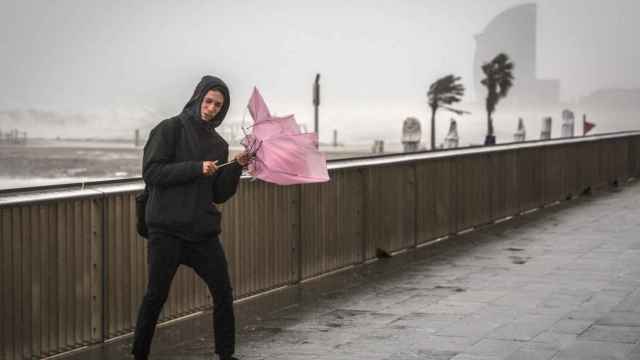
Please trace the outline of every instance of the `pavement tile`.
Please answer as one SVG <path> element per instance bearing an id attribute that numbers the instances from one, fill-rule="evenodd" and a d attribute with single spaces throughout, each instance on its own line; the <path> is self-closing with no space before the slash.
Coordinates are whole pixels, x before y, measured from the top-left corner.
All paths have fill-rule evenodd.
<path id="1" fill-rule="evenodd" d="M 428 354 L 433 357 L 437 356 L 442 357 L 447 354 L 451 357 L 461 352 L 472 344 L 472 340 L 467 338 L 455 337 L 434 336 L 424 332 L 416 331 L 407 333 L 406 331 L 397 331 L 393 332 L 388 330 L 378 329 L 378 330 L 349 341 L 335 349 L 343 353 L 361 354 L 365 353 L 378 358 L 380 354 L 385 355 L 381 358 L 393 358 L 392 356 L 400 353 L 409 358 L 411 358 L 417 354 Z"/>
<path id="2" fill-rule="evenodd" d="M 630 352 L 634 345 L 627 344 L 611 343 L 591 341 L 577 341 L 567 348 L 562 350 L 551 359 L 556 360 L 612 360 L 625 359 L 626 355 Z"/>
<path id="3" fill-rule="evenodd" d="M 491 303 L 495 305 L 510 306 L 514 306 L 523 309 L 535 309 L 540 301 L 541 302 L 546 295 L 534 292 L 516 291 L 518 292 L 512 292 L 491 302 Z"/>
<path id="4" fill-rule="evenodd" d="M 470 314 L 475 312 L 488 305 L 486 303 L 470 302 L 441 301 L 440 302 L 426 306 L 423 310 L 428 313 L 455 314 Z"/>
<path id="5" fill-rule="evenodd" d="M 593 323 L 592 321 L 586 320 L 562 319 L 554 324 L 552 328 L 551 327 L 551 332 L 558 333 L 575 334 L 579 334 L 589 328 Z"/>
<path id="6" fill-rule="evenodd" d="M 558 320 L 554 317 L 547 317 L 543 315 L 526 315 L 513 322 L 501 326 L 487 335 L 488 338 L 497 339 L 512 340 L 527 341 L 533 339 L 539 334 L 551 328 L 553 324 Z"/>
<path id="7" fill-rule="evenodd" d="M 405 315 L 411 313 L 429 313 L 428 309 L 431 305 L 435 304 L 443 298 L 441 297 L 430 295 L 416 295 L 405 299 L 405 300 L 391 304 L 383 308 L 381 311 L 397 314 Z"/>
<path id="8" fill-rule="evenodd" d="M 509 356 L 508 360 L 515 360 L 519 359 L 519 355 L 526 359 L 529 358 L 535 359 L 540 358 L 551 358 L 562 348 L 557 345 L 558 344 L 539 342 L 535 342 L 531 341 L 526 343 L 514 353 Z M 571 343 L 574 341 L 572 339 Z"/>
<path id="9" fill-rule="evenodd" d="M 534 346 L 538 344 L 543 344 L 546 349 L 560 350 L 570 346 L 576 341 L 578 335 L 572 334 L 555 333 L 550 331 L 546 331 L 538 335 L 527 344 Z"/>
<path id="10" fill-rule="evenodd" d="M 498 340 L 490 339 L 485 339 L 478 342 L 464 352 L 470 354 L 497 357 L 501 359 L 508 356 L 524 345 L 524 343 L 519 341 Z"/>
<path id="11" fill-rule="evenodd" d="M 437 331 L 449 326 L 463 317 L 463 315 L 449 314 L 440 314 L 418 313 L 410 313 L 395 320 L 388 325 L 392 328 L 401 329 L 419 329 L 430 333 L 434 333 Z"/>
<path id="12" fill-rule="evenodd" d="M 618 305 L 613 308 L 613 311 L 622 312 L 640 312 L 640 291 L 635 291 L 623 299 Z"/>
<path id="13" fill-rule="evenodd" d="M 371 292 L 364 296 L 351 297 L 339 305 L 340 308 L 347 309 L 373 311 L 382 311 L 388 307 L 392 307 L 396 304 L 401 303 L 406 300 L 417 296 L 426 294 L 426 290 L 413 287 L 393 287 L 393 288 L 381 290 L 382 291 Z"/>
<path id="14" fill-rule="evenodd" d="M 384 359 L 387 360 L 450 360 L 455 357 L 459 353 L 451 351 L 431 350 L 417 350 L 412 350 L 414 351 L 401 350 L 393 353 Z"/>
<path id="15" fill-rule="evenodd" d="M 532 349 L 519 349 L 513 353 L 504 360 L 548 360 L 553 358 L 553 356 L 558 352 L 554 350 Z"/>
<path id="16" fill-rule="evenodd" d="M 451 296 L 447 299 L 454 301 L 458 301 L 477 302 L 482 303 L 487 302 L 491 302 L 509 293 L 506 291 L 479 290 L 470 290 L 463 293 L 458 293 Z"/>
<path id="17" fill-rule="evenodd" d="M 623 326 L 636 327 L 640 327 L 640 313 L 632 312 L 609 312 L 597 320 L 596 323 L 598 325 Z"/>
<path id="18" fill-rule="evenodd" d="M 636 344 L 640 338 L 640 327 L 610 326 L 595 325 L 591 327 L 578 337 L 581 340 L 600 341 L 618 343 Z"/>
<path id="19" fill-rule="evenodd" d="M 631 352 L 626 355 L 626 359 L 629 360 L 640 360 L 640 344 L 637 344 L 631 351 Z"/>
<path id="20" fill-rule="evenodd" d="M 437 332 L 438 335 L 449 336 L 461 336 L 475 338 L 482 337 L 511 319 L 510 315 L 486 314 L 479 315 L 477 314 L 471 314 L 453 323 Z"/>
<path id="21" fill-rule="evenodd" d="M 462 352 L 473 344 L 476 340 L 471 338 L 463 337 L 454 337 L 444 336 L 430 335 L 419 339 L 416 343 L 416 347 L 420 349 L 426 349 L 443 351 L 458 352 Z"/>
<path id="22" fill-rule="evenodd" d="M 499 360 L 502 358 L 494 356 L 490 356 L 474 354 L 469 354 L 463 353 L 465 354 L 460 354 L 452 358 L 451 360 Z"/>

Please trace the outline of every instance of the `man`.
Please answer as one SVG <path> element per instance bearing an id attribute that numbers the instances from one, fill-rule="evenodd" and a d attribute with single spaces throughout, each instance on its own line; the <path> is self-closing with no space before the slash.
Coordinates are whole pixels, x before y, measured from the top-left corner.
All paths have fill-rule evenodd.
<path id="1" fill-rule="evenodd" d="M 214 313 L 215 351 L 222 360 L 233 360 L 235 341 L 235 322 L 233 310 L 233 298 L 226 259 L 218 236 L 220 232 L 220 213 L 215 205 L 225 202 L 235 194 L 243 167 L 248 163 L 248 155 L 243 152 L 235 157 L 235 161 L 225 167 L 217 167 L 228 160 L 228 144 L 215 130 L 222 122 L 229 108 L 230 100 L 228 87 L 220 78 L 205 75 L 197 86 L 191 98 L 179 115 L 163 121 L 152 130 L 144 149 L 143 164 L 143 177 L 149 193 L 145 214 L 149 240 L 148 249 L 149 281 L 138 315 L 132 352 L 136 359 L 147 359 L 159 314 L 167 298 L 172 280 L 180 264 L 190 266 L 206 283 L 214 299 Z"/>

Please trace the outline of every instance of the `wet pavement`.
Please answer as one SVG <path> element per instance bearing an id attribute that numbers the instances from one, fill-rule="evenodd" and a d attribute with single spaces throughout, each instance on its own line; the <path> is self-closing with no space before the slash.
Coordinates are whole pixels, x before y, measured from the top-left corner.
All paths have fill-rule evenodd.
<path id="1" fill-rule="evenodd" d="M 410 252 L 372 263 L 327 279 L 303 285 L 295 294 L 302 302 L 270 314 L 245 316 L 239 329 L 237 356 L 245 360 L 270 359 L 388 359 L 392 360 L 427 359 L 447 360 L 546 359 L 640 359 L 640 183 L 632 183 L 615 192 L 608 191 L 570 201 Z M 171 342 L 170 329 L 154 343 L 154 359 L 214 359 L 210 321 L 207 315 L 205 325 L 184 330 L 184 323 L 181 332 L 190 332 L 185 340 Z M 129 340 L 107 346 L 118 349 L 107 358 L 125 357 Z M 89 354 L 75 357 L 89 360 Z"/>

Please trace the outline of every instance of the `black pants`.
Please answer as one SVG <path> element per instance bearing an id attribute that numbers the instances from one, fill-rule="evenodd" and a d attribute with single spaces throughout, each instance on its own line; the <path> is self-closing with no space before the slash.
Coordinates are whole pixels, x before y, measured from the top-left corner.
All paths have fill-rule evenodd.
<path id="1" fill-rule="evenodd" d="M 233 310 L 233 298 L 227 263 L 224 252 L 218 238 L 214 238 L 197 242 L 190 242 L 165 234 L 151 234 L 148 246 L 149 282 L 138 315 L 132 352 L 137 358 L 146 359 L 149 353 L 151 342 L 159 315 L 169 293 L 171 282 L 180 264 L 189 266 L 205 281 L 214 300 L 213 320 L 215 339 L 215 352 L 223 357 L 233 354 L 235 346 L 235 322 Z"/>

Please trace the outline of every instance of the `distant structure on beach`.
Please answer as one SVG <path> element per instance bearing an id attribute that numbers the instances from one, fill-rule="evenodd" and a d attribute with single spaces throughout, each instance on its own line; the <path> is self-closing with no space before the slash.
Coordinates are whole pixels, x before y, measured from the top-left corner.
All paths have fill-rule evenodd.
<path id="1" fill-rule="evenodd" d="M 519 117 L 518 122 L 518 124 L 516 132 L 514 134 L 514 141 L 517 142 L 524 142 L 526 139 L 526 131 L 523 119 Z"/>
<path id="2" fill-rule="evenodd" d="M 564 137 L 573 137 L 575 132 L 575 116 L 573 112 L 567 109 L 565 109 L 562 113 L 562 117 L 563 121 L 561 131 L 561 136 Z"/>
<path id="3" fill-rule="evenodd" d="M 541 134 L 540 137 L 541 140 L 547 140 L 551 139 L 552 119 L 551 117 L 544 117 L 542 120 Z"/>
<path id="4" fill-rule="evenodd" d="M 19 145 L 23 145 L 27 143 L 27 131 L 21 131 L 17 129 L 13 129 L 8 131 L 4 132 L 0 129 L 0 144 L 4 143 L 5 144 Z"/>
<path id="5" fill-rule="evenodd" d="M 450 125 L 448 133 L 445 139 L 444 147 L 448 149 L 455 148 L 459 147 L 459 138 L 457 128 L 457 123 L 455 119 L 451 119 L 450 121 Z"/>
<path id="6" fill-rule="evenodd" d="M 548 105 L 553 105 L 559 103 L 559 80 L 542 80 L 537 78 L 536 70 L 537 24 L 537 4 L 525 4 L 508 9 L 497 16 L 489 23 L 481 34 L 476 35 L 476 49 L 473 68 L 476 99 L 480 101 L 486 97 L 486 88 L 480 85 L 483 74 L 481 68 L 484 63 L 490 60 L 500 53 L 506 53 L 515 64 L 514 76 L 515 84 L 505 101 L 506 107 L 533 108 Z"/>
<path id="7" fill-rule="evenodd" d="M 343 145 L 338 142 L 338 130 L 336 129 L 333 130 L 333 135 L 332 146 L 335 147 L 336 147 Z"/>
<path id="8" fill-rule="evenodd" d="M 402 131 L 402 136 L 403 152 L 414 152 L 419 150 L 419 145 L 422 136 L 420 123 L 418 119 L 414 117 L 407 117 L 404 121 Z"/>
<path id="9" fill-rule="evenodd" d="M 376 154 L 380 154 L 384 153 L 384 140 L 379 139 L 375 139 L 372 146 L 371 151 L 371 153 Z"/>
<path id="10" fill-rule="evenodd" d="M 135 129 L 134 132 L 134 146 L 137 147 L 142 146 L 142 140 L 140 136 L 140 129 Z"/>

